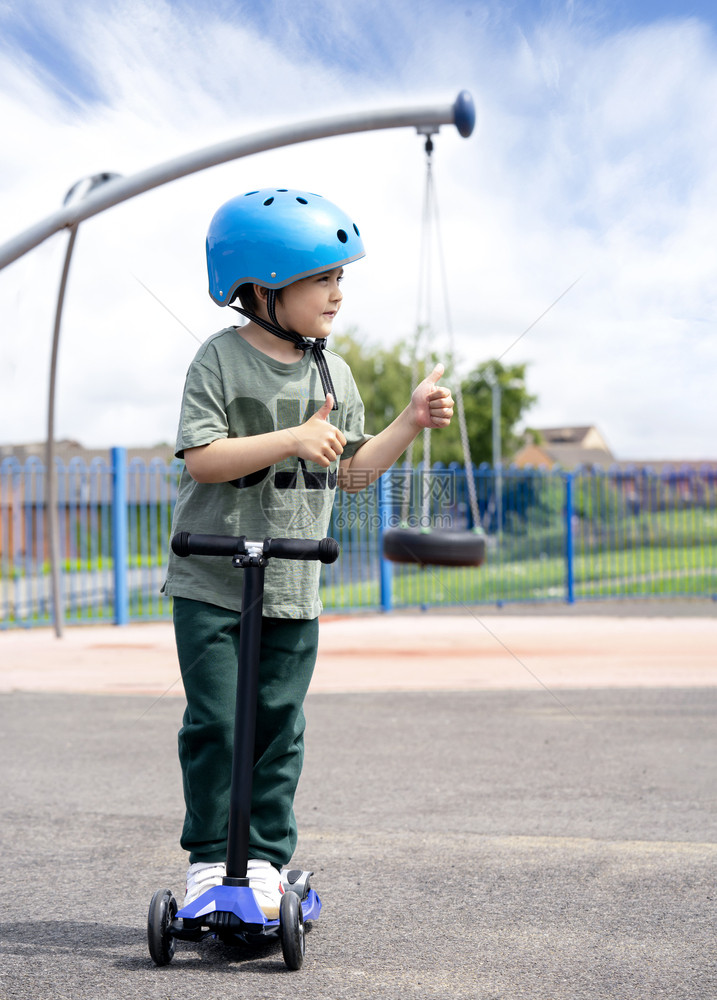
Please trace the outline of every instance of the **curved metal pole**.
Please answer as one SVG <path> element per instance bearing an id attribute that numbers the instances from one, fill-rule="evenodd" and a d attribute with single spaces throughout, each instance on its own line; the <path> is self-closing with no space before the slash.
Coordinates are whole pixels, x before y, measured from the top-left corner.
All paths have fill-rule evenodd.
<path id="1" fill-rule="evenodd" d="M 365 131 L 411 126 L 421 129 L 446 124 L 454 124 L 462 136 L 467 137 L 472 133 L 475 122 L 475 111 L 471 95 L 463 90 L 452 105 L 422 106 L 407 109 L 375 110 L 285 126 L 234 139 L 184 155 L 145 170 L 130 177 L 113 179 L 78 202 L 67 206 L 26 230 L 0 247 L 0 270 L 61 229 L 73 226 L 122 202 L 168 182 L 231 160 L 285 146 L 327 137 Z"/>
<path id="2" fill-rule="evenodd" d="M 59 518 L 57 500 L 57 474 L 54 451 L 54 425 L 56 377 L 62 314 L 67 280 L 78 228 L 76 224 L 71 226 L 58 295 L 54 327 L 50 367 L 46 453 L 46 501 L 47 531 L 50 551 L 51 573 L 51 587 L 54 627 L 57 638 L 62 638 L 64 623 L 64 609 L 62 600 L 61 585 L 59 539 Z"/>

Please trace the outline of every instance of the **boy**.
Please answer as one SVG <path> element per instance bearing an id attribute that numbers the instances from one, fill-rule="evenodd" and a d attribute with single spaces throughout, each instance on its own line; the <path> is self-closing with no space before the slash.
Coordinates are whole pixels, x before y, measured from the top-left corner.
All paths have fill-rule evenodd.
<path id="1" fill-rule="evenodd" d="M 358 227 L 339 208 L 316 194 L 288 189 L 263 189 L 229 200 L 214 216 L 206 239 L 210 296 L 220 305 L 230 305 L 250 320 L 245 326 L 226 328 L 206 341 L 190 366 L 184 390 L 176 450 L 184 462 L 172 530 L 263 538 L 269 536 L 323 538 L 327 533 L 335 488 L 358 493 L 394 463 L 422 428 L 448 426 L 454 409 L 450 391 L 436 384 L 443 370 L 440 365 L 414 390 L 408 407 L 375 438 L 365 435 L 363 405 L 347 364 L 324 348 L 342 301 L 343 266 L 365 255 Z M 176 642 L 187 701 L 179 743 L 186 809 L 181 845 L 189 852 L 186 904 L 223 879 L 225 867 L 241 594 L 240 574 L 225 559 L 178 559 L 171 552 L 164 592 L 173 597 Z M 280 871 L 293 856 L 297 838 L 293 801 L 303 762 L 304 702 L 317 655 L 319 563 L 272 560 L 266 569 L 251 818 L 249 880 L 258 903 L 269 919 L 277 917 L 282 890 Z"/>

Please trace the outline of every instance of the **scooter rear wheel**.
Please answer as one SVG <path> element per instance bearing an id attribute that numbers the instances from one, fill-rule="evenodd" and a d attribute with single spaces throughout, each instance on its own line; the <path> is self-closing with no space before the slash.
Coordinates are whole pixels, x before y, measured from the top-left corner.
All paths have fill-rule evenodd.
<path id="1" fill-rule="evenodd" d="M 300 969 L 303 963 L 305 952 L 305 931 L 303 913 L 299 897 L 296 893 L 289 891 L 282 896 L 280 908 L 280 936 L 283 956 L 286 966 L 293 971 Z"/>
<path id="2" fill-rule="evenodd" d="M 177 903 L 170 889 L 160 889 L 155 892 L 150 903 L 148 918 L 148 944 L 150 955 L 156 965 L 163 966 L 170 963 L 174 955 L 176 943 L 175 938 L 169 934 L 169 928 L 177 912 Z"/>

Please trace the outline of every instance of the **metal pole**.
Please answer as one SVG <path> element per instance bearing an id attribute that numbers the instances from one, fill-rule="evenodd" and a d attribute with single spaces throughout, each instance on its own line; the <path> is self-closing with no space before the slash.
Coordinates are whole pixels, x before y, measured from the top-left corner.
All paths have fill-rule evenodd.
<path id="1" fill-rule="evenodd" d="M 453 104 L 361 112 L 280 127 L 237 138 L 190 153 L 147 169 L 130 177 L 114 178 L 78 202 L 69 205 L 26 230 L 0 247 L 0 270 L 60 230 L 71 227 L 120 203 L 168 182 L 225 162 L 276 148 L 322 138 L 358 132 L 401 127 L 437 127 L 442 124 L 454 124 L 462 136 L 467 137 L 472 133 L 475 122 L 475 111 L 471 94 L 462 90 Z"/>
<path id="2" fill-rule="evenodd" d="M 492 447 L 495 484 L 497 531 L 497 538 L 500 543 L 502 532 L 502 463 L 501 440 L 501 389 L 498 376 L 494 374 L 494 379 L 491 384 L 492 404 Z"/>
<path id="3" fill-rule="evenodd" d="M 575 604 L 574 565 L 573 520 L 573 474 L 567 472 L 565 476 L 565 550 L 566 572 L 566 603 Z"/>
<path id="4" fill-rule="evenodd" d="M 126 447 L 111 448 L 112 483 L 113 481 L 111 522 L 112 526 L 112 549 L 114 592 L 114 624 L 119 625 L 127 625 L 129 620 L 128 557 L 128 516 L 127 461 Z"/>
<path id="5" fill-rule="evenodd" d="M 492 460 L 494 480 L 494 508 L 496 519 L 496 540 L 500 541 L 502 529 L 502 462 L 501 439 L 501 388 L 498 373 L 491 367 L 483 373 L 483 377 L 491 390 L 492 416 Z"/>
<path id="6" fill-rule="evenodd" d="M 390 612 L 393 607 L 392 583 L 393 579 L 392 563 L 387 560 L 383 553 L 383 534 L 390 527 L 393 508 L 387 484 L 392 473 L 388 471 L 377 480 L 377 496 L 379 519 L 378 549 L 380 562 L 380 608 L 382 612 Z"/>
<path id="7" fill-rule="evenodd" d="M 47 528 L 50 555 L 51 577 L 51 595 L 55 633 L 57 638 L 62 638 L 64 626 L 64 612 L 60 563 L 59 528 L 59 518 L 57 506 L 57 475 L 55 459 L 55 421 L 56 379 L 62 316 L 66 287 L 79 224 L 75 223 L 71 227 L 57 299 L 51 354 L 48 399 L 46 451 L 46 482 Z M 113 173 L 101 173 L 78 181 L 66 194 L 63 204 L 68 205 L 76 198 L 81 197 L 83 187 L 89 193 L 101 185 L 120 176 Z"/>
<path id="8" fill-rule="evenodd" d="M 46 454 L 46 502 L 47 530 L 50 552 L 51 574 L 51 593 L 55 634 L 59 638 L 63 636 L 64 618 L 61 583 L 57 483 L 57 472 L 55 463 L 54 446 L 56 379 L 61 321 L 68 275 L 78 229 L 77 225 L 72 225 L 70 232 L 58 294 L 53 335 L 50 368 L 48 400 Z"/>

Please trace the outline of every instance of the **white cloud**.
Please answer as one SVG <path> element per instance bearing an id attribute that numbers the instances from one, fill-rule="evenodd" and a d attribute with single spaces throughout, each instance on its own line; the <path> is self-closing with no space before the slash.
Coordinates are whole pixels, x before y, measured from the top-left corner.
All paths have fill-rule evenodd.
<path id="1" fill-rule="evenodd" d="M 444 126 L 434 156 L 454 330 L 465 368 L 502 353 L 579 276 L 579 283 L 505 357 L 505 362 L 529 361 L 529 388 L 540 400 L 527 419 L 534 425 L 596 422 L 620 457 L 714 457 L 715 271 L 715 137 L 707 127 L 717 94 L 717 61 L 712 33 L 695 20 L 648 27 L 609 36 L 554 20 L 534 34 L 497 33 L 485 7 L 368 2 L 332 18 L 324 34 L 317 30 L 329 8 L 324 2 L 306 6 L 306 20 L 289 15 L 283 4 L 270 4 L 276 30 L 260 31 L 216 16 L 156 2 L 127 4 L 96 12 L 88 6 L 56 7 L 48 24 L 62 45 L 84 53 L 81 68 L 106 99 L 73 107 L 33 74 L 30 63 L 6 51 L 0 62 L 0 118 L 7 141 L 0 156 L 0 215 L 4 240 L 57 209 L 74 180 L 106 168 L 127 174 L 231 136 L 356 109 L 449 102 L 463 86 L 473 91 L 481 118 L 476 136 L 466 141 Z M 94 445 L 149 443 L 173 438 L 184 371 L 198 344 L 169 310 L 201 340 L 230 320 L 207 297 L 202 244 L 208 221 L 218 204 L 238 191 L 274 183 L 316 189 L 348 209 L 358 220 L 370 254 L 348 272 L 342 325 L 356 325 L 372 341 L 410 336 L 415 321 L 423 168 L 422 142 L 408 129 L 335 138 L 269 152 L 210 170 L 141 196 L 81 225 L 67 298 L 61 354 L 57 433 Z M 51 322 L 65 239 L 60 234 L 0 273 L 0 441 L 42 439 Z"/>

